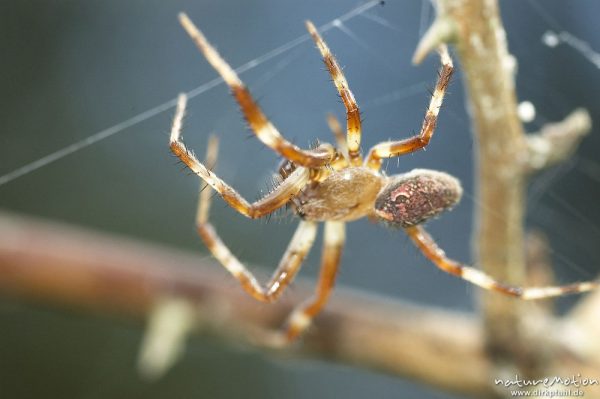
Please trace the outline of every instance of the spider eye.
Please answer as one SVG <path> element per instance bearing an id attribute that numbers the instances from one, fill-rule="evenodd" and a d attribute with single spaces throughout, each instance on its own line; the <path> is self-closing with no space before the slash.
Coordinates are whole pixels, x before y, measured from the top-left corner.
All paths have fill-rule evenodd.
<path id="1" fill-rule="evenodd" d="M 462 187 L 457 179 L 445 173 L 431 170 L 416 169 L 408 173 L 390 177 L 389 181 L 378 195 L 375 204 L 375 214 L 383 221 L 395 227 L 410 227 L 421 223 L 438 215 L 444 211 L 453 207 L 460 200 L 462 193 Z"/>

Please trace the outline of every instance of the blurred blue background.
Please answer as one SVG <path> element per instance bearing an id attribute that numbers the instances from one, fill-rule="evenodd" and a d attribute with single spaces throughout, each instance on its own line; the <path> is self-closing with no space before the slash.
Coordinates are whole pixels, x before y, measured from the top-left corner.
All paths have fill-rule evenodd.
<path id="1" fill-rule="evenodd" d="M 322 26 L 363 3 L 337 0 L 321 1 L 63 1 L 25 1 L 0 3 L 1 92 L 0 175 L 156 106 L 217 77 L 177 23 L 177 13 L 184 10 L 235 68 L 305 34 L 304 20 L 309 19 Z M 395 377 L 320 362 L 279 360 L 207 339 L 193 338 L 182 359 L 163 379 L 149 384 L 136 376 L 135 361 L 143 327 L 127 320 L 64 311 L 0 295 L 0 396 L 4 398 L 56 398 L 271 397 L 302 398 L 327 397 L 394 397 L 449 398 L 454 397 Z M 545 31 L 565 29 L 600 52 L 599 3 L 592 0 L 535 2 L 511 0 L 501 3 L 511 51 L 518 60 L 518 96 L 535 104 L 538 117 L 526 127 L 533 132 L 546 122 L 561 119 L 578 106 L 589 108 L 596 126 L 573 160 L 538 177 L 531 186 L 527 225 L 543 230 L 550 238 L 559 283 L 592 278 L 599 269 L 600 207 L 600 157 L 599 67 L 565 44 L 551 49 L 540 41 Z M 193 230 L 198 180 L 179 169 L 167 146 L 171 109 L 34 172 L 0 186 L 0 208 L 122 234 L 206 254 Z M 410 63 L 412 52 L 434 14 L 428 2 L 390 0 L 328 32 L 324 36 L 339 61 L 363 111 L 363 149 L 388 138 L 405 137 L 419 130 L 439 62 L 432 56 L 417 68 Z M 350 224 L 339 283 L 419 303 L 469 311 L 476 310 L 478 290 L 438 271 L 417 252 L 403 234 L 363 221 Z M 318 139 L 332 141 L 324 117 L 329 111 L 344 119 L 343 109 L 312 41 L 297 46 L 241 75 L 279 130 L 302 147 Z M 440 117 L 437 133 L 427 150 L 387 164 L 389 175 L 417 167 L 442 170 L 459 177 L 467 195 L 456 209 L 428 225 L 431 232 L 452 257 L 468 262 L 471 258 L 470 245 L 474 202 L 472 143 L 459 65 Z M 226 87 L 220 84 L 190 101 L 185 128 L 186 142 L 202 155 L 209 133 L 216 132 L 221 140 L 219 174 L 248 198 L 254 198 L 265 189 L 278 158 L 249 134 Z M 223 238 L 241 259 L 269 271 L 276 265 L 295 227 L 294 219 L 284 216 L 265 221 L 248 221 L 216 199 L 212 217 Z M 314 250 L 302 273 L 314 277 L 319 250 Z"/>

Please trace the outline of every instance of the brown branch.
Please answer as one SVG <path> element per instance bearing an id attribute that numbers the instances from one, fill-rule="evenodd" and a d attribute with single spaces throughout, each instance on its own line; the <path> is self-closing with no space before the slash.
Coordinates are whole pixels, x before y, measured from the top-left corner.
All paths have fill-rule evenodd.
<path id="1" fill-rule="evenodd" d="M 175 323 L 193 312 L 194 331 L 213 335 L 230 342 L 252 344 L 247 340 L 255 331 L 279 326 L 297 301 L 309 295 L 314 285 L 309 281 L 299 281 L 292 292 L 276 304 L 261 304 L 246 296 L 218 264 L 203 257 L 117 237 L 111 237 L 68 226 L 0 213 L 0 292 L 23 299 L 59 306 L 147 319 L 158 310 L 174 306 L 177 310 L 169 321 Z M 426 307 L 420 307 L 340 287 L 326 310 L 316 321 L 315 327 L 300 345 L 272 355 L 319 358 L 405 377 L 442 389 L 478 397 L 494 393 L 493 361 L 485 354 L 482 329 L 473 316 Z M 593 378 L 594 361 L 586 362 L 574 355 L 568 342 L 558 335 L 546 341 L 561 355 L 554 369 L 568 371 L 570 366 Z M 148 375 L 157 374 L 157 369 L 142 369 Z M 584 316 L 592 320 L 598 320 L 595 313 Z M 555 328 L 561 333 L 567 328 Z M 581 330 L 570 328 L 571 333 Z"/>
<path id="2" fill-rule="evenodd" d="M 176 298 L 190 303 L 197 313 L 195 321 L 202 330 L 227 340 L 244 341 L 256 330 L 279 326 L 294 304 L 313 290 L 313 284 L 300 280 L 293 292 L 276 304 L 261 304 L 246 296 L 219 265 L 202 257 L 121 238 L 111 237 L 57 224 L 0 213 L 0 290 L 5 294 L 56 305 L 146 318 L 164 298 Z M 490 392 L 489 363 L 484 354 L 481 330 L 475 319 L 467 315 L 411 305 L 342 288 L 337 290 L 331 303 L 301 345 L 277 353 L 286 356 L 316 357 L 407 377 L 443 389 L 477 396 Z"/>

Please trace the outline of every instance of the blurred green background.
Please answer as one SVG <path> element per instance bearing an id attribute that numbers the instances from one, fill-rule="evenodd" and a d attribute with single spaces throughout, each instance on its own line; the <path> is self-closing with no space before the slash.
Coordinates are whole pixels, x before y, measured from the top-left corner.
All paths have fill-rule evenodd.
<path id="1" fill-rule="evenodd" d="M 0 176 L 158 105 L 217 77 L 176 22 L 177 12 L 185 10 L 235 68 L 303 35 L 305 18 L 321 26 L 363 3 L 337 0 L 323 1 L 232 0 L 228 1 L 5 1 L 0 2 L 1 95 Z M 278 360 L 247 349 L 229 347 L 214 340 L 194 337 L 180 362 L 159 382 L 140 380 L 134 366 L 144 326 L 137 322 L 109 316 L 90 315 L 23 301 L 0 294 L 0 398 L 192 398 L 231 398 L 398 397 L 445 398 L 454 397 L 400 379 L 322 362 Z M 171 109 L 34 172 L 0 186 L 0 208 L 121 234 L 206 254 L 192 227 L 198 180 L 180 170 L 167 148 Z M 419 130 L 439 61 L 432 56 L 417 68 L 410 64 L 411 55 L 433 12 L 427 1 L 388 1 L 326 33 L 324 37 L 338 58 L 363 111 L 364 148 L 392 137 L 404 137 Z M 565 44 L 551 49 L 540 41 L 546 30 L 565 30 L 589 43 L 592 49 L 600 50 L 600 34 L 596 19 L 600 5 L 592 0 L 574 2 L 509 0 L 502 3 L 511 51 L 517 57 L 519 99 L 534 102 L 538 117 L 526 127 L 532 132 L 548 121 L 559 120 L 577 106 L 589 108 L 596 126 L 600 125 L 598 66 Z M 542 174 L 531 184 L 527 225 L 544 230 L 552 242 L 558 282 L 591 279 L 599 270 L 600 131 L 596 127 L 571 162 Z M 361 221 L 350 225 L 339 283 L 415 302 L 474 311 L 478 290 L 435 269 L 414 249 L 403 234 Z M 331 141 L 324 114 L 331 111 L 343 119 L 343 110 L 315 47 L 307 41 L 241 75 L 273 121 L 287 137 L 304 146 L 318 138 Z M 421 167 L 446 171 L 461 179 L 467 195 L 454 211 L 429 224 L 429 229 L 451 256 L 468 262 L 474 201 L 472 145 L 459 68 L 441 113 L 437 134 L 427 150 L 388 164 L 390 174 Z M 209 132 L 217 132 L 222 140 L 218 170 L 223 178 L 252 199 L 266 186 L 278 158 L 249 135 L 226 88 L 220 85 L 191 100 L 185 130 L 187 144 L 202 155 Z M 291 217 L 276 217 L 269 222 L 247 221 L 216 199 L 212 217 L 223 238 L 240 258 L 270 271 L 278 261 L 296 225 Z M 302 274 L 315 275 L 318 250 L 314 250 Z M 565 308 L 573 299 L 561 299 L 559 304 Z"/>

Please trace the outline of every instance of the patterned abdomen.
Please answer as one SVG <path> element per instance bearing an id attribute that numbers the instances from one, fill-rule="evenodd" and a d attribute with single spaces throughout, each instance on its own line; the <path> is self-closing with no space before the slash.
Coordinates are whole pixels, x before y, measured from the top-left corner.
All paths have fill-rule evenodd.
<path id="1" fill-rule="evenodd" d="M 410 227 L 424 222 L 453 207 L 460 200 L 462 193 L 462 187 L 457 179 L 445 173 L 426 169 L 416 169 L 410 172 L 392 177 L 377 197 L 375 204 L 375 213 L 382 220 L 395 227 Z"/>

